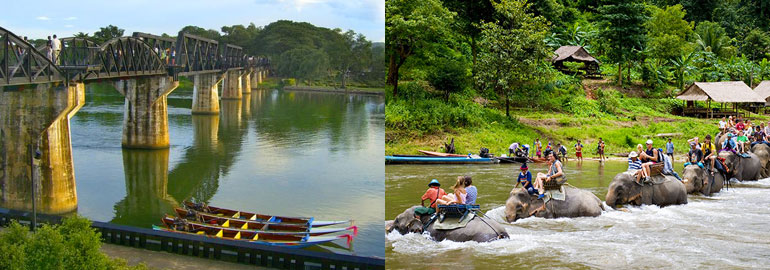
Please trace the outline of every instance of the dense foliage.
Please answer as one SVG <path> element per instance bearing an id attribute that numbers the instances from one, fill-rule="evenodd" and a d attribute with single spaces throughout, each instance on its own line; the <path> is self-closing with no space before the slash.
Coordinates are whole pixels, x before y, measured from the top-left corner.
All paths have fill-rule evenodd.
<path id="1" fill-rule="evenodd" d="M 126 265 L 125 261 L 111 258 L 100 252 L 101 243 L 99 233 L 90 227 L 90 221 L 85 218 L 76 216 L 64 219 L 63 223 L 57 226 L 45 225 L 33 233 L 26 227 L 14 222 L 0 232 L 0 269 L 18 270 L 27 269 L 109 269 L 146 269 L 145 265 L 140 265 L 132 267 Z"/>
<path id="2" fill-rule="evenodd" d="M 190 25 L 183 27 L 181 31 L 195 35 L 242 47 L 245 53 L 251 55 L 267 56 L 278 76 L 296 78 L 297 84 L 301 81 L 307 84 L 319 83 L 328 84 L 345 88 L 350 80 L 364 86 L 380 87 L 384 85 L 385 70 L 384 47 L 382 43 L 374 43 L 361 34 L 351 30 L 331 29 L 315 26 L 309 23 L 280 20 L 260 28 L 252 23 L 247 26 L 241 25 L 223 26 L 220 31 Z M 124 35 L 124 30 L 112 25 L 100 29 L 91 36 L 87 33 L 78 33 L 77 36 L 88 38 L 100 44 L 110 39 Z M 171 36 L 163 32 L 162 36 L 175 38 L 173 32 Z M 40 44 L 44 44 L 45 40 L 39 40 Z"/>
<path id="3" fill-rule="evenodd" d="M 691 121 L 676 116 L 683 104 L 674 97 L 695 81 L 743 81 L 753 87 L 763 80 L 770 80 L 770 0 L 756 0 L 480 0 L 470 1 L 442 0 L 420 1 L 386 0 L 386 30 L 387 42 L 385 58 L 389 60 L 386 120 L 386 150 L 414 144 L 431 143 L 430 139 L 445 132 L 455 135 L 468 134 L 485 137 L 481 130 L 496 130 L 500 138 L 513 139 L 499 133 L 529 134 L 534 127 L 540 135 L 575 138 L 581 133 L 591 132 L 619 140 L 620 145 L 609 142 L 610 147 L 620 147 L 626 135 L 614 134 L 616 125 L 630 125 L 638 119 L 653 116 L 685 122 L 659 128 L 650 121 L 644 128 L 632 129 L 634 134 L 692 126 Z M 581 46 L 600 61 L 600 79 L 585 79 L 581 64 L 565 64 L 566 74 L 555 69 L 550 62 L 556 49 L 565 45 Z M 542 128 L 543 122 L 526 122 L 541 111 L 545 118 L 557 118 L 562 125 L 580 124 L 570 133 Z M 472 79 L 461 90 L 441 72 L 462 81 Z M 510 106 L 516 117 L 504 118 Z M 511 10 L 499 8 L 502 6 L 516 7 Z M 705 131 L 705 126 L 691 131 Z M 458 67 L 465 67 L 465 72 L 457 71 Z M 478 144 L 485 140 L 471 140 Z"/>

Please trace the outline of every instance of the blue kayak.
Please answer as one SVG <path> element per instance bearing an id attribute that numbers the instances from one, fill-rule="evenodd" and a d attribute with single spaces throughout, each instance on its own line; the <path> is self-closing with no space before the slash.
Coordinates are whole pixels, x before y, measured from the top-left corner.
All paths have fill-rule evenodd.
<path id="1" fill-rule="evenodd" d="M 500 162 L 494 158 L 481 158 L 459 157 L 434 157 L 428 156 L 424 157 L 410 156 L 385 156 L 385 164 L 488 164 Z"/>

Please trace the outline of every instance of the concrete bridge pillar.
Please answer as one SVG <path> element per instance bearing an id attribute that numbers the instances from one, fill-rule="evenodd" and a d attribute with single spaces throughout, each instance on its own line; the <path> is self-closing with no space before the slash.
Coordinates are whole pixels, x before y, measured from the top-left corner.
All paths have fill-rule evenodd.
<path id="1" fill-rule="evenodd" d="M 77 198 L 69 129 L 69 119 L 85 102 L 85 89 L 83 84 L 72 84 L 68 87 L 58 84 L 40 84 L 30 88 L 20 87 L 5 87 L 0 94 L 0 207 L 23 210 L 32 210 L 32 172 L 36 177 L 36 204 L 40 213 L 59 214 L 68 213 L 77 210 Z M 42 155 L 38 165 L 34 166 L 34 170 L 29 170 L 32 153 L 28 150 L 30 145 L 39 148 Z"/>
<path id="2" fill-rule="evenodd" d="M 224 89 L 222 95 L 222 99 L 242 99 L 242 91 L 241 89 L 242 85 L 241 80 L 242 76 L 239 70 L 232 71 L 227 71 L 224 80 Z"/>
<path id="3" fill-rule="evenodd" d="M 252 72 L 250 77 L 251 81 L 251 87 L 254 89 L 260 88 L 258 86 L 259 83 L 257 79 L 259 73 L 258 69 L 254 69 Z"/>
<path id="4" fill-rule="evenodd" d="M 257 72 L 258 75 L 257 80 L 258 84 L 261 84 L 263 81 L 263 71 L 261 70 Z"/>
<path id="5" fill-rule="evenodd" d="M 241 86 L 243 95 L 247 95 L 251 94 L 251 72 L 245 71 L 245 72 L 241 79 L 242 84 Z"/>
<path id="6" fill-rule="evenodd" d="M 144 77 L 122 80 L 115 83 L 116 89 L 125 96 L 125 105 L 123 126 L 122 147 L 127 148 L 154 149 L 169 148 L 169 143 L 167 105 L 167 95 L 173 91 L 179 85 L 179 81 L 174 81 L 171 77 L 163 76 L 153 76 L 151 77 Z"/>
<path id="7" fill-rule="evenodd" d="M 194 93 L 193 92 L 192 114 L 218 114 L 220 110 L 219 105 L 218 86 L 219 82 L 225 77 L 215 74 L 200 74 L 193 77 Z"/>

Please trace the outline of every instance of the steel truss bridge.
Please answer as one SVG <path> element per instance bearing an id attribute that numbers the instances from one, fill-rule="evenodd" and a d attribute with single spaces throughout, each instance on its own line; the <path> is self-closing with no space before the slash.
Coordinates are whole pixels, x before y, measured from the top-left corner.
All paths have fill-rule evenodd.
<path id="1" fill-rule="evenodd" d="M 216 41 L 180 31 L 176 39 L 144 33 L 136 32 L 131 36 L 114 38 L 102 44 L 98 44 L 86 38 L 73 37 L 60 39 L 62 46 L 58 59 L 54 62 L 48 57 L 44 47 L 36 47 L 0 26 L 0 87 L 59 82 L 65 83 L 107 79 L 124 79 L 134 77 L 168 75 L 178 81 L 178 76 L 190 76 L 199 74 L 220 73 L 234 70 L 265 69 L 269 68 L 269 58 L 244 55 L 242 47 Z"/>

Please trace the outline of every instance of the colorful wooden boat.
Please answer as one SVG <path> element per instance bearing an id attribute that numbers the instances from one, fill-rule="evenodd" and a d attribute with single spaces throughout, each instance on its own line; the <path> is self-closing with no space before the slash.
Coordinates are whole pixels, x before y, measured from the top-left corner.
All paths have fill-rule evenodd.
<path id="1" fill-rule="evenodd" d="M 466 156 L 464 157 L 406 157 L 390 156 L 386 156 L 385 159 L 386 164 L 488 164 L 500 162 L 494 158 L 471 158 Z"/>
<path id="2" fill-rule="evenodd" d="M 153 225 L 153 229 L 163 231 L 193 235 L 197 235 L 240 241 L 245 241 L 256 244 L 289 248 L 302 248 L 319 244 L 326 243 L 340 239 L 345 239 L 349 247 L 353 237 L 349 234 L 334 236 L 321 236 L 299 235 L 277 234 L 262 233 L 248 230 L 240 230 L 228 228 L 218 228 L 192 225 L 188 226 L 178 226 L 172 223 L 170 224 L 166 223 L 165 219 L 162 219 L 164 227 Z"/>
<path id="3" fill-rule="evenodd" d="M 237 223 L 237 222 L 224 219 L 214 219 L 204 222 L 193 221 L 168 215 L 163 218 L 165 224 L 189 224 L 197 226 L 215 228 L 227 228 L 245 231 L 251 231 L 260 233 L 271 234 L 305 235 L 316 236 L 340 232 L 344 232 L 349 230 L 353 230 L 353 236 L 357 235 L 358 230 L 357 226 L 352 226 L 344 228 L 318 228 L 302 227 L 282 226 L 278 224 L 271 225 L 267 224 L 255 224 L 244 222 Z"/>
<path id="4" fill-rule="evenodd" d="M 272 223 L 304 225 L 315 227 L 319 227 L 342 224 L 349 224 L 353 222 L 351 220 L 335 221 L 317 221 L 311 217 L 297 217 L 277 216 L 240 211 L 212 206 L 204 204 L 196 204 L 185 200 L 184 205 L 188 210 L 192 210 L 200 214 L 207 213 L 219 217 L 248 220 L 258 223 Z M 188 214 L 183 214 L 177 211 L 178 215 L 184 217 L 190 216 Z"/>

